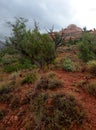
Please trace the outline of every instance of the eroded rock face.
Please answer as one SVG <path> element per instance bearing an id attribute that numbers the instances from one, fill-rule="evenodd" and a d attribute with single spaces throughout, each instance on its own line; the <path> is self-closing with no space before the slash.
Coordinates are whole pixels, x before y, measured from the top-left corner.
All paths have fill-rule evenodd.
<path id="1" fill-rule="evenodd" d="M 59 32 L 62 33 L 63 32 L 66 36 L 67 34 L 66 39 L 67 40 L 71 38 L 74 39 L 78 38 L 76 39 L 80 38 L 82 31 L 82 29 L 74 24 L 69 24 L 71 25 L 67 26 L 68 27 L 63 29 Z"/>
<path id="2" fill-rule="evenodd" d="M 77 32 L 75 31 L 79 32 L 77 31 L 82 32 L 82 30 L 79 26 L 78 28 L 75 24 L 70 24 L 67 28 L 67 30 L 75 32 Z"/>

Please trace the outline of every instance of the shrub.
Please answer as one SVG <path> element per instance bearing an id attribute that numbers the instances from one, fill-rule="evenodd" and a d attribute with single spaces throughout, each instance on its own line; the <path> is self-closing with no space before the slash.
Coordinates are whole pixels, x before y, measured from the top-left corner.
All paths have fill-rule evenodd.
<path id="1" fill-rule="evenodd" d="M 80 54 L 79 52 L 79 57 L 85 62 L 87 62 L 91 60 L 95 59 L 96 55 L 96 40 L 95 36 L 96 38 L 95 34 L 87 33 L 89 32 L 85 31 L 82 33 L 82 40 L 81 44 L 80 42 L 78 46 L 79 50 Z"/>
<path id="2" fill-rule="evenodd" d="M 36 85 L 36 89 L 40 90 L 53 89 L 57 88 L 62 87 L 62 83 L 57 77 L 53 78 L 55 77 L 49 77 L 45 75 L 43 76 L 42 76 L 39 80 Z"/>
<path id="3" fill-rule="evenodd" d="M 24 79 L 23 78 L 22 84 L 27 84 L 25 83 L 29 84 L 34 83 L 36 81 L 37 77 L 35 73 L 31 73 L 33 74 L 27 74 Z"/>
<path id="4" fill-rule="evenodd" d="M 23 98 L 21 102 L 22 105 L 25 105 L 30 103 L 30 99 L 27 95 L 27 93 Z"/>
<path id="5" fill-rule="evenodd" d="M 78 44 L 79 49 L 80 53 L 79 54 L 79 58 L 81 59 L 85 62 L 87 62 L 93 59 L 94 59 L 94 54 L 90 49 L 89 44 L 85 44 L 81 42 L 81 43 Z"/>
<path id="6" fill-rule="evenodd" d="M 48 78 L 56 78 L 57 76 L 55 72 L 51 71 L 47 74 Z"/>
<path id="7" fill-rule="evenodd" d="M 61 68 L 61 65 L 59 60 L 57 59 L 56 58 L 53 62 L 53 64 L 55 67 L 56 68 Z"/>
<path id="8" fill-rule="evenodd" d="M 19 69 L 28 69 L 33 68 L 31 69 L 38 67 L 36 65 L 32 64 L 31 60 L 22 58 L 22 60 L 20 57 L 19 62 L 20 66 L 21 64 L 21 68 Z"/>
<path id="9" fill-rule="evenodd" d="M 82 124 L 85 119 L 85 115 L 82 109 L 82 108 L 77 102 L 74 97 L 70 96 L 71 95 L 59 94 L 52 95 L 42 93 L 38 94 L 32 98 L 31 103 L 32 104 L 31 109 L 33 113 L 34 111 L 34 118 L 37 124 L 39 124 L 37 129 L 42 129 L 42 126 L 44 130 L 50 130 L 48 129 L 52 130 L 61 129 L 59 130 L 66 128 L 64 129 L 70 128 L 71 130 L 72 125 L 77 124 L 79 125 Z"/>
<path id="10" fill-rule="evenodd" d="M 62 83 L 59 79 L 51 79 L 49 80 L 48 89 L 53 89 L 62 87 L 63 84 Z"/>
<path id="11" fill-rule="evenodd" d="M 1 120 L 6 116 L 8 111 L 4 109 L 0 109 L 0 120 Z"/>
<path id="12" fill-rule="evenodd" d="M 34 123 L 32 119 L 31 120 L 27 120 L 24 126 L 24 130 L 34 130 L 34 125 L 36 125 L 32 123 Z"/>
<path id="13" fill-rule="evenodd" d="M 18 108 L 20 103 L 20 99 L 16 96 L 14 96 L 11 102 L 10 106 L 13 110 L 14 109 Z"/>
<path id="14" fill-rule="evenodd" d="M 68 71 L 75 71 L 75 66 L 72 60 L 67 58 L 63 59 L 62 60 L 62 65 L 63 63 L 62 67 L 63 65 L 63 70 Z"/>
<path id="15" fill-rule="evenodd" d="M 0 96 L 0 102 L 4 103 L 8 103 L 8 105 L 13 97 L 13 95 L 9 93 L 8 94 L 4 94 Z"/>
<path id="16" fill-rule="evenodd" d="M 87 87 L 87 91 L 96 98 L 96 83 L 90 83 Z"/>
<path id="17" fill-rule="evenodd" d="M 4 85 L 0 86 L 0 102 L 1 102 L 5 103 L 3 102 L 9 103 L 11 98 L 12 98 L 12 94 L 11 93 L 13 90 L 14 86 L 13 82 L 11 82 L 7 85 Z"/>
<path id="18" fill-rule="evenodd" d="M 6 54 L 2 57 L 2 63 L 3 65 L 7 65 L 17 62 L 18 58 L 14 55 L 16 54 L 12 55 Z"/>
<path id="19" fill-rule="evenodd" d="M 9 73 L 16 71 L 17 71 L 21 68 L 20 64 L 12 64 L 14 65 L 10 65 L 4 66 L 4 67 L 3 71 Z"/>
<path id="20" fill-rule="evenodd" d="M 36 68 L 36 65 L 31 64 L 33 63 L 27 62 L 27 59 L 26 62 L 22 63 L 19 62 L 14 64 L 9 64 L 4 66 L 3 71 L 9 73 L 21 70 L 25 69 Z"/>
<path id="21" fill-rule="evenodd" d="M 96 60 L 91 60 L 93 61 L 89 61 L 87 64 L 87 65 L 89 72 L 93 74 L 94 75 L 96 75 Z"/>
<path id="22" fill-rule="evenodd" d="M 0 95 L 7 94 L 11 92 L 13 88 L 11 87 L 13 86 L 6 85 L 4 86 L 0 86 Z"/>

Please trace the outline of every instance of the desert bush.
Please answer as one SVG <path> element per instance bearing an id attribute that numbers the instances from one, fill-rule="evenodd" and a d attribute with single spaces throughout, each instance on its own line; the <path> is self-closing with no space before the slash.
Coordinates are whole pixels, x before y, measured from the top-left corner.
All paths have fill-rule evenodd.
<path id="1" fill-rule="evenodd" d="M 31 73 L 33 74 L 27 74 L 23 80 L 22 79 L 22 84 L 27 84 L 25 83 L 29 84 L 34 83 L 36 81 L 37 77 L 36 73 Z"/>
<path id="2" fill-rule="evenodd" d="M 89 84 L 88 84 L 87 88 L 86 88 L 88 92 L 96 98 L 96 83 L 91 83 Z"/>
<path id="3" fill-rule="evenodd" d="M 61 64 L 59 60 L 57 59 L 55 59 L 52 63 L 55 67 L 56 68 L 61 68 Z"/>
<path id="4" fill-rule="evenodd" d="M 85 115 L 83 110 L 82 109 L 82 108 L 77 102 L 74 97 L 73 97 L 69 95 L 63 94 L 59 94 L 51 95 L 44 93 L 40 93 L 35 96 L 31 102 L 31 111 L 33 112 L 34 118 L 37 124 L 39 124 L 38 127 L 38 129 L 42 129 L 42 126 L 44 130 L 60 130 L 66 128 L 64 129 L 70 128 L 71 130 L 72 125 L 76 124 L 78 125 L 82 124 L 85 119 Z"/>
<path id="5" fill-rule="evenodd" d="M 34 130 L 35 129 L 34 125 L 36 124 L 33 124 L 33 120 L 27 120 L 24 126 L 24 130 Z"/>
<path id="6" fill-rule="evenodd" d="M 14 64 L 12 65 L 13 64 L 4 66 L 3 71 L 9 73 L 14 72 L 20 70 L 21 67 L 20 64 Z"/>
<path id="7" fill-rule="evenodd" d="M 21 59 L 20 57 L 19 62 L 20 66 L 21 64 L 21 69 L 28 69 L 32 68 L 33 69 L 37 67 L 35 64 L 32 64 L 31 60 L 27 59 L 22 59 L 24 58 Z"/>
<path id="8" fill-rule="evenodd" d="M 14 83 L 12 82 L 8 83 L 10 84 L 0 86 L 0 102 L 1 102 L 5 103 L 3 102 L 9 103 L 12 97 L 11 91 L 12 92 L 14 88 Z"/>
<path id="9" fill-rule="evenodd" d="M 17 56 L 18 57 L 17 55 L 16 57 L 14 53 L 14 55 L 10 55 L 6 53 L 2 58 L 2 64 L 5 65 L 11 64 L 17 62 L 18 60 Z"/>
<path id="10" fill-rule="evenodd" d="M 7 115 L 8 111 L 5 109 L 0 109 L 0 120 L 1 120 Z"/>
<path id="11" fill-rule="evenodd" d="M 10 106 L 12 110 L 13 108 L 13 110 L 19 107 L 20 103 L 20 101 L 19 97 L 15 96 L 14 96 L 12 100 Z"/>
<path id="12" fill-rule="evenodd" d="M 22 64 L 18 62 L 18 63 L 13 64 L 5 65 L 3 69 L 4 72 L 10 73 L 21 70 L 26 69 L 31 69 L 32 67 L 32 69 L 36 68 L 36 65 L 34 65 L 30 63 L 26 62 L 23 64 Z M 27 63 L 28 63 L 28 64 L 27 65 Z"/>
<path id="13" fill-rule="evenodd" d="M 56 78 L 57 76 L 55 72 L 51 71 L 47 74 L 48 78 Z"/>
<path id="14" fill-rule="evenodd" d="M 41 77 L 38 81 L 35 87 L 36 89 L 41 90 L 53 89 L 57 88 L 62 87 L 62 82 L 56 77 L 52 77 L 45 75 Z"/>
<path id="15" fill-rule="evenodd" d="M 87 64 L 87 67 L 89 72 L 94 75 L 96 75 L 96 60 L 91 60 L 93 61 L 89 61 Z"/>
<path id="16" fill-rule="evenodd" d="M 75 65 L 73 61 L 71 59 L 65 58 L 66 59 L 62 59 L 62 64 L 63 70 L 68 71 L 75 71 Z"/>
<path id="17" fill-rule="evenodd" d="M 0 95 L 7 94 L 11 92 L 12 92 L 13 88 L 12 86 L 8 86 L 11 84 L 7 84 L 9 85 L 0 86 Z"/>
<path id="18" fill-rule="evenodd" d="M 0 96 L 0 102 L 3 103 L 10 103 L 10 102 L 13 97 L 13 95 L 9 93 L 8 94 L 4 94 Z"/>
<path id="19" fill-rule="evenodd" d="M 4 64 L 3 71 L 9 73 L 21 70 L 27 69 L 31 69 L 32 67 L 32 69 L 36 68 L 36 65 L 34 65 L 28 60 L 27 60 L 23 63 L 22 61 L 22 63 L 18 61 L 17 63 L 5 65 Z"/>
<path id="20" fill-rule="evenodd" d="M 30 103 L 30 98 L 26 95 L 25 95 L 21 102 L 22 105 L 25 105 Z"/>

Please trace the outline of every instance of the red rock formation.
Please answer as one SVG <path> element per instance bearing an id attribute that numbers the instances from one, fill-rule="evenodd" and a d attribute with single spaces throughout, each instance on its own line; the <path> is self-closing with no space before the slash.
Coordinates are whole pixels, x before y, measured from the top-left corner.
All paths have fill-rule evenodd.
<path id="1" fill-rule="evenodd" d="M 70 24 L 67 28 L 63 29 L 59 32 L 60 34 L 64 33 L 66 36 L 66 40 L 71 39 L 69 38 L 76 39 L 80 38 L 82 31 L 83 30 L 79 27 L 78 27 L 74 24 Z"/>

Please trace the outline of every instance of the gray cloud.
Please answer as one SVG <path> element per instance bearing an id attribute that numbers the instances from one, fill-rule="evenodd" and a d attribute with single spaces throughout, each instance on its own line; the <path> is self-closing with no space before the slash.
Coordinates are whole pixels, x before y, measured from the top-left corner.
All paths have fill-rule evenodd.
<path id="1" fill-rule="evenodd" d="M 33 21 L 34 19 L 39 22 L 39 23 L 41 30 L 44 30 L 45 26 L 47 28 L 51 28 L 53 24 L 54 25 L 56 30 L 61 29 L 63 27 L 65 27 L 72 22 L 72 18 L 74 13 L 74 11 L 71 6 L 70 1 L 71 0 L 0 0 L 0 37 L 7 36 L 10 32 L 10 30 L 7 25 L 6 22 L 9 21 L 13 22 L 14 21 L 14 17 L 23 17 L 28 19 L 29 20 L 28 25 L 30 27 L 34 26 L 33 25 Z"/>

